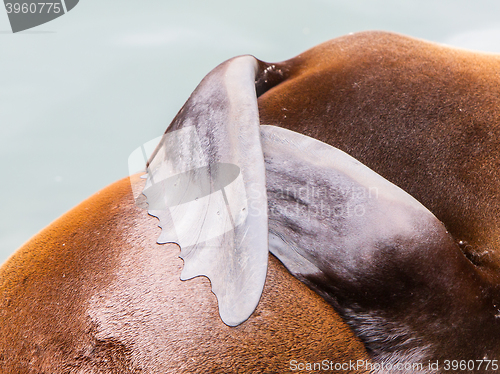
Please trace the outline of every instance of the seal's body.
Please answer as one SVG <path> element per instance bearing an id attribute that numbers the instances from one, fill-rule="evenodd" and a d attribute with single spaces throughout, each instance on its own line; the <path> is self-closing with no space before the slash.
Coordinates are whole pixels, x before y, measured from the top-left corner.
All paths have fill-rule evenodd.
<path id="1" fill-rule="evenodd" d="M 500 57 L 453 49 L 397 35 L 376 32 L 351 35 L 325 43 L 281 64 L 258 63 L 255 81 L 260 124 L 278 126 L 315 138 L 347 153 L 423 204 L 422 210 L 412 202 L 417 219 L 402 232 L 379 237 L 379 232 L 359 234 L 365 244 L 368 235 L 376 239 L 367 252 L 353 250 L 345 256 L 332 257 L 327 248 L 331 227 L 321 220 L 318 235 L 311 236 L 310 226 L 296 218 L 270 220 L 277 236 L 291 232 L 293 244 L 313 243 L 309 259 L 319 270 L 314 274 L 289 267 L 290 271 L 323 297 L 325 301 L 292 276 L 275 258 L 271 257 L 261 303 L 247 321 L 236 327 L 226 326 L 217 315 L 217 303 L 206 278 L 179 281 L 182 264 L 175 244 L 158 245 L 158 220 L 136 205 L 131 191 L 142 188 L 144 181 L 135 176 L 115 183 L 84 202 L 46 228 L 15 253 L 0 269 L 0 365 L 6 373 L 127 372 L 280 372 L 307 367 L 303 363 L 334 362 L 424 362 L 421 371 L 429 370 L 428 359 L 495 359 L 500 350 L 500 293 L 498 224 L 500 180 Z M 275 169 L 267 169 L 269 181 L 296 183 L 305 181 L 306 172 L 282 172 L 277 162 Z M 371 214 L 383 228 L 386 221 L 375 209 L 386 208 L 382 200 L 373 204 Z M 404 195 L 395 204 L 405 222 Z M 306 158 L 296 153 L 294 163 L 305 166 Z M 371 368 L 362 365 L 346 369 L 361 372 Z M 276 148 L 263 149 L 270 160 Z M 320 181 L 321 167 L 311 176 Z M 398 227 L 394 218 L 387 225 Z"/>

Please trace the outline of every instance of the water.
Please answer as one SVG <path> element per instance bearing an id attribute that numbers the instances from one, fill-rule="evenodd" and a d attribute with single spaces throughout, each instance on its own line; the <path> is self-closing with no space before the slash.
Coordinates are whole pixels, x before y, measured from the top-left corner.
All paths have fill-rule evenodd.
<path id="1" fill-rule="evenodd" d="M 323 41 L 352 32 L 375 29 L 393 31 L 425 39 L 483 51 L 500 52 L 500 1 L 387 1 L 259 1 L 244 2 L 226 1 L 138 1 L 82 0 L 70 13 L 51 22 L 18 34 L 11 33 L 6 13 L 0 11 L 0 123 L 0 208 L 0 262 L 38 231 L 69 209 L 101 188 L 128 174 L 128 156 L 136 147 L 161 134 L 203 76 L 219 63 L 235 55 L 250 54 L 267 61 L 285 60 Z"/>

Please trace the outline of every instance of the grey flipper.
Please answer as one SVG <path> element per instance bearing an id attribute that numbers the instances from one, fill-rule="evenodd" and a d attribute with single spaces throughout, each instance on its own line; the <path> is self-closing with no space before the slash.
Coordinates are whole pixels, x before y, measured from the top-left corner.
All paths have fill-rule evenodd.
<path id="1" fill-rule="evenodd" d="M 238 325 L 249 317 L 257 305 L 263 289 L 267 270 L 268 250 L 268 228 L 264 162 L 260 139 L 258 110 L 255 89 L 255 76 L 258 68 L 257 60 L 250 56 L 242 56 L 224 62 L 207 75 L 193 93 L 167 130 L 150 160 L 148 168 L 148 178 L 144 191 L 148 201 L 150 214 L 159 218 L 162 231 L 157 243 L 175 242 L 180 245 L 184 266 L 180 279 L 186 280 L 201 275 L 208 276 L 218 300 L 220 316 L 227 325 Z"/>
<path id="2" fill-rule="evenodd" d="M 499 326 L 495 301 L 478 269 L 466 258 L 444 226 L 433 214 L 414 198 L 344 152 L 312 138 L 277 127 L 261 126 L 261 139 L 265 157 L 269 211 L 270 250 L 294 275 L 316 291 L 335 307 L 362 340 L 375 359 L 387 362 L 424 362 L 428 359 L 444 358 L 452 352 L 467 352 L 467 359 L 479 359 L 495 354 L 491 349 L 495 344 L 483 344 L 483 340 L 495 341 Z"/>
<path id="3" fill-rule="evenodd" d="M 272 126 L 261 126 L 261 136 L 266 164 L 270 228 L 270 251 L 280 259 L 292 273 L 301 276 L 322 272 L 322 268 L 340 266 L 342 277 L 350 277 L 363 270 L 364 262 L 369 263 L 378 243 L 411 234 L 425 221 L 440 222 L 423 205 L 407 193 L 344 152 L 315 139 L 285 129 Z"/>

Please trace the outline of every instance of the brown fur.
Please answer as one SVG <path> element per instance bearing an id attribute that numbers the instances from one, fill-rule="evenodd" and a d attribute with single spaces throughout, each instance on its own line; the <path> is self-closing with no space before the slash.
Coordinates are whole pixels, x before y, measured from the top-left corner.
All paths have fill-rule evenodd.
<path id="1" fill-rule="evenodd" d="M 99 192 L 63 216 L 37 235 L 10 258 L 0 271 L 0 365 L 2 373 L 183 373 L 206 372 L 234 373 L 251 372 L 281 373 L 289 371 L 291 359 L 300 362 L 319 362 L 325 359 L 340 362 L 368 358 L 362 345 L 326 302 L 290 275 L 276 259 L 271 258 L 264 294 L 257 309 L 248 321 L 237 327 L 227 327 L 219 318 L 216 300 L 205 277 L 183 282 L 179 280 L 182 263 L 177 245 L 157 245 L 155 241 L 159 233 L 157 220 L 135 205 L 128 177 Z M 143 180 L 133 176 L 133 184 L 142 184 Z"/>

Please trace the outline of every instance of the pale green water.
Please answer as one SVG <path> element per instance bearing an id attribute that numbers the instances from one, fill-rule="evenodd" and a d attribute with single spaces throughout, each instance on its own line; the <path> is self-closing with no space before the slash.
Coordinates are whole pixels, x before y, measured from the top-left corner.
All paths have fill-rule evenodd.
<path id="1" fill-rule="evenodd" d="M 212 1 L 82 0 L 70 13 L 49 23 L 19 34 L 11 33 L 6 13 L 0 10 L 0 172 L 2 176 L 0 191 L 0 262 L 31 236 L 67 210 L 102 187 L 128 174 L 127 157 L 137 146 L 161 134 L 203 76 L 219 63 L 235 55 L 250 54 L 267 61 L 285 60 L 323 41 L 352 32 L 371 29 L 388 30 L 443 43 L 492 52 L 500 52 L 500 1 L 404 1 L 400 0 L 386 1 Z"/>

